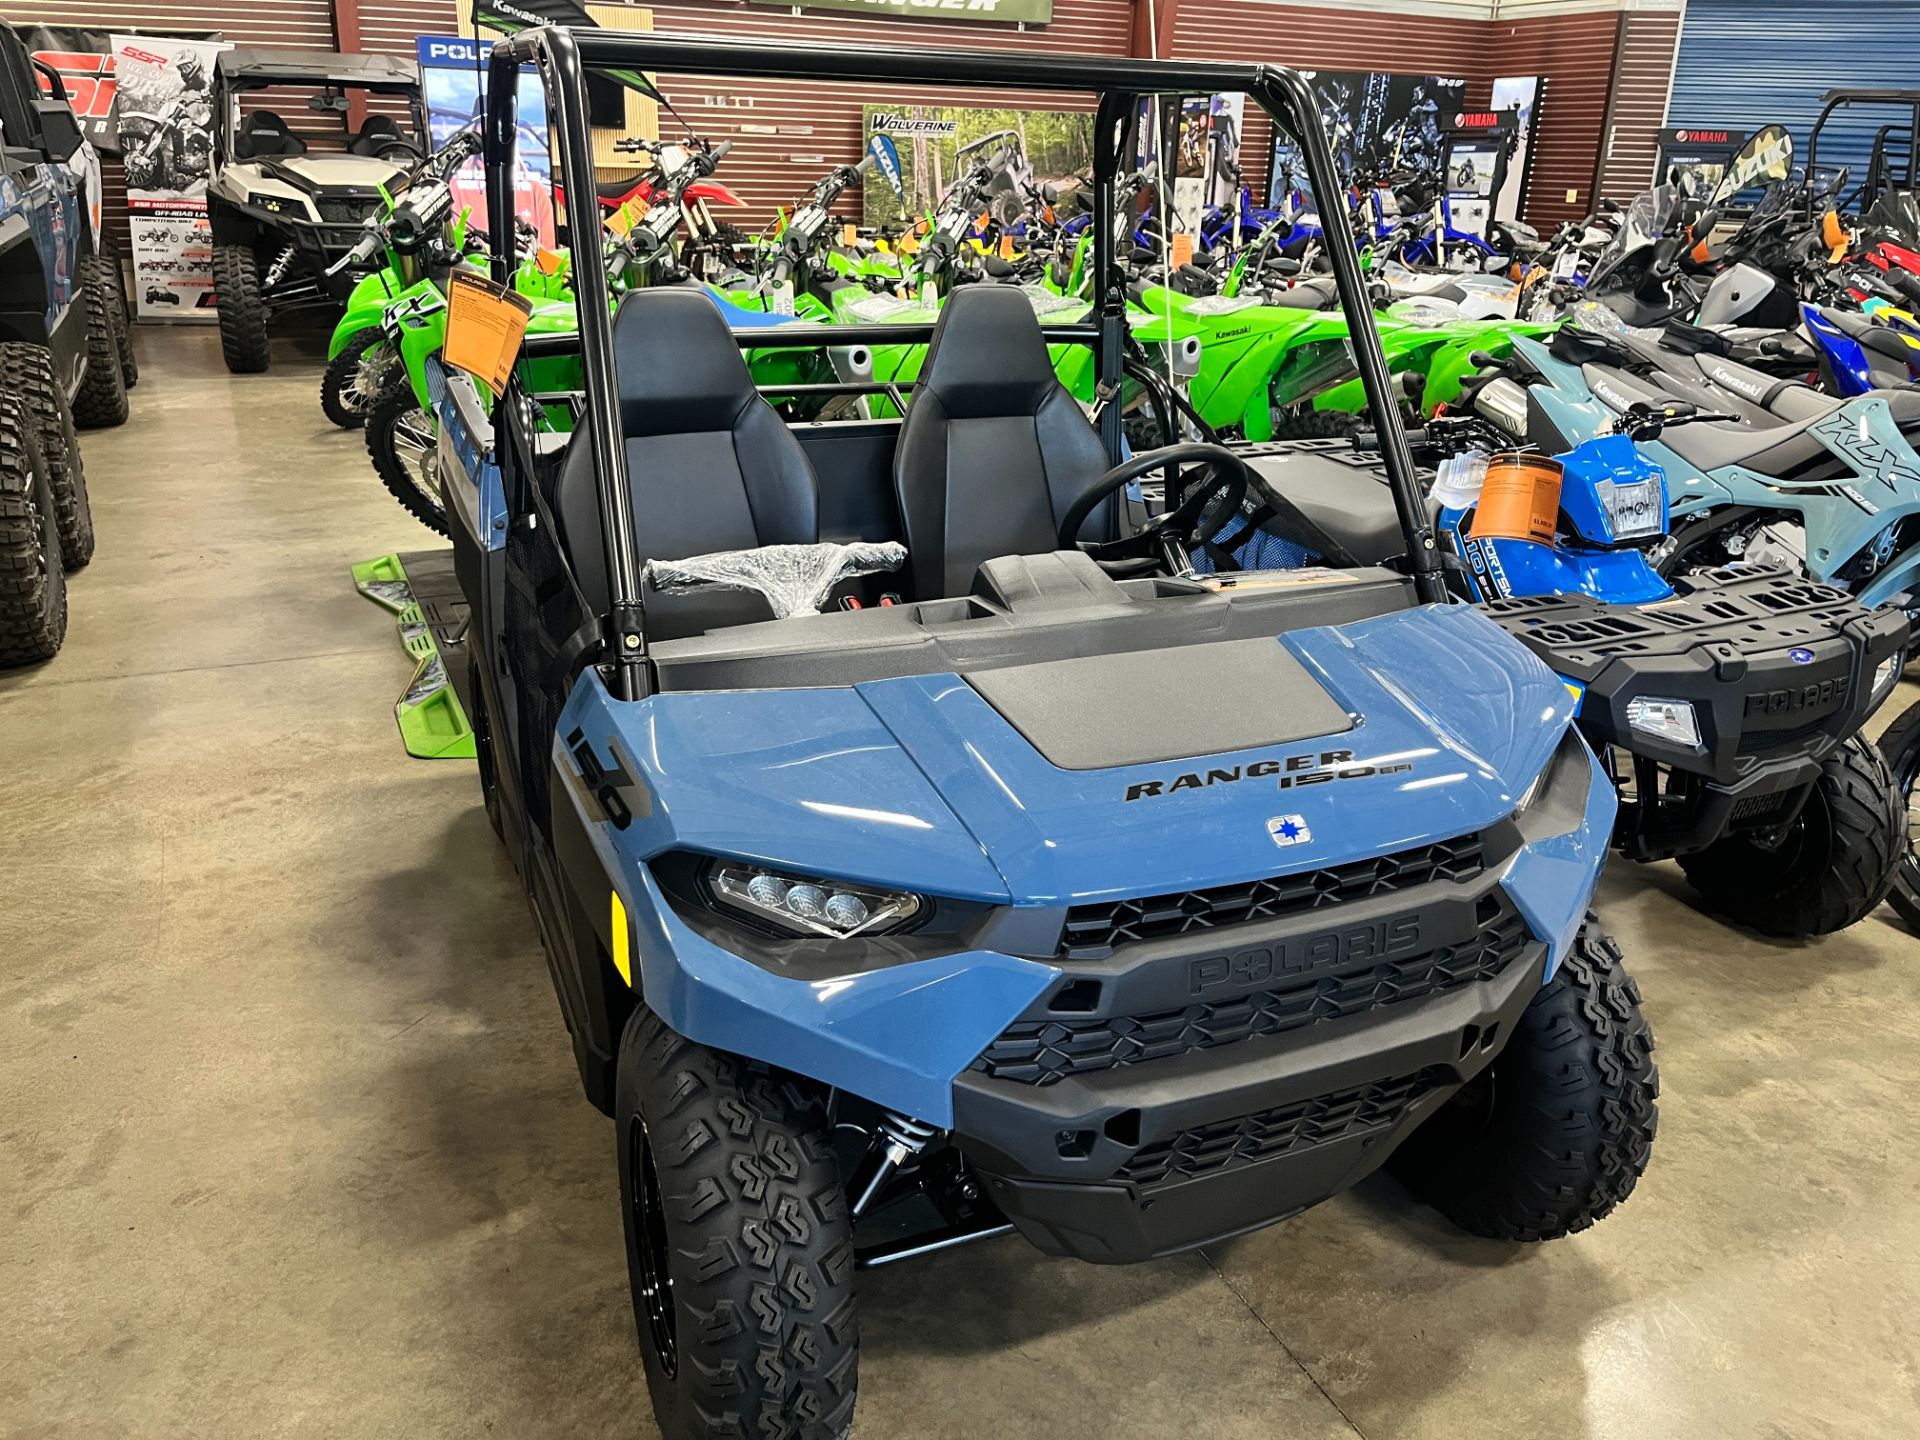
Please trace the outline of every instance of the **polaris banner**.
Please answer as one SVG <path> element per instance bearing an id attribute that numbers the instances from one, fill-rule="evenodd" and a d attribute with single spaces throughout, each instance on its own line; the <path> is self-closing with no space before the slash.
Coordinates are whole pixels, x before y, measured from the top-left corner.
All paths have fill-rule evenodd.
<path id="1" fill-rule="evenodd" d="M 108 30 L 74 26 L 28 25 L 18 27 L 23 42 L 33 57 L 60 74 L 67 97 L 89 142 L 104 155 L 120 154 L 115 117 L 116 80 L 114 35 Z M 177 31 L 164 38 L 219 41 L 219 32 Z M 43 90 L 50 91 L 50 84 L 43 75 L 37 77 Z"/>
<path id="2" fill-rule="evenodd" d="M 1052 0 L 752 0 L 755 4 L 774 5 L 784 9 L 820 9 L 929 20 L 1017 22 L 1027 24 L 1047 24 L 1052 19 Z"/>
<path id="3" fill-rule="evenodd" d="M 419 36 L 416 45 L 434 150 L 444 149 L 454 134 L 484 118 L 485 48 L 471 39 L 455 36 Z M 545 91 L 532 66 L 524 66 L 519 81 L 517 116 L 519 129 L 516 213 L 536 230 L 541 246 L 552 247 L 557 241 L 552 191 L 552 170 Z M 483 226 L 486 207 L 484 164 L 477 155 L 455 176 L 451 187 L 456 207 L 467 209 Z"/>
<path id="4" fill-rule="evenodd" d="M 211 271 L 212 243 L 205 196 L 213 143 L 211 88 L 215 57 L 226 46 L 222 43 L 115 34 L 111 37 L 117 93 L 117 122 L 126 177 L 129 224 L 134 263 L 134 296 L 140 318 L 215 320 Z"/>

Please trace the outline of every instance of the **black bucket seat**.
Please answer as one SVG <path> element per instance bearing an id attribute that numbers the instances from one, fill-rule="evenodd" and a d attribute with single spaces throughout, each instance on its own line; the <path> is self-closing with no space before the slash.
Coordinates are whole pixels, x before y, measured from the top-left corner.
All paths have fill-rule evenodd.
<path id="1" fill-rule="evenodd" d="M 958 289 L 946 301 L 895 450 L 894 477 L 908 551 L 908 582 L 917 601 L 966 595 L 982 562 L 999 556 L 1050 553 L 1059 548 L 1058 527 L 1072 503 L 1110 468 L 1106 451 L 1087 415 L 1056 377 L 1032 304 L 1018 287 L 978 282 Z M 1110 498 L 1094 510 L 1080 534 L 1088 540 L 1113 539 L 1116 507 Z"/>
<path id="2" fill-rule="evenodd" d="M 757 391 L 743 356 L 717 306 L 701 290 L 662 288 L 631 291 L 619 304 L 613 323 L 624 477 L 629 490 L 641 563 L 779 544 L 810 544 L 819 541 L 816 473 L 784 421 Z M 596 614 L 610 607 L 600 511 L 586 435 L 575 435 L 563 464 L 553 504 L 576 576 Z M 773 617 L 769 604 L 757 591 L 705 588 L 681 593 L 646 594 L 648 637 L 663 640 Z"/>
<path id="3" fill-rule="evenodd" d="M 243 159 L 294 156 L 304 155 L 308 150 L 305 141 L 291 132 L 285 120 L 275 112 L 263 109 L 250 112 L 244 117 L 241 129 L 235 140 L 234 148 L 236 156 Z"/>

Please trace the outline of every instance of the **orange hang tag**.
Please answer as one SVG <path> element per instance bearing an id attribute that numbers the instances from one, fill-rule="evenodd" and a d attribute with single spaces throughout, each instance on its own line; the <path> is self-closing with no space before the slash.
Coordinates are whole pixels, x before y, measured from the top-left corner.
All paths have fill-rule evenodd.
<path id="1" fill-rule="evenodd" d="M 472 271 L 457 271 L 451 276 L 443 361 L 483 381 L 496 396 L 503 394 L 531 318 L 531 300 Z"/>
<path id="2" fill-rule="evenodd" d="M 841 244 L 843 248 L 854 248 L 858 239 L 856 223 L 848 222 L 843 225 L 841 235 Z"/>
<path id="3" fill-rule="evenodd" d="M 608 228 L 618 236 L 625 237 L 631 230 L 640 213 L 638 208 L 633 200 L 628 200 L 616 209 L 608 218 L 606 222 Z"/>
<path id="4" fill-rule="evenodd" d="M 910 233 L 902 236 L 898 242 L 897 247 L 898 253 L 903 256 L 910 257 L 917 253 L 921 247 L 916 237 Z"/>
<path id="5" fill-rule="evenodd" d="M 1470 532 L 1473 539 L 1507 539 L 1551 543 L 1557 527 L 1560 493 L 1564 470 L 1559 462 L 1541 455 L 1509 452 L 1491 456 Z"/>
<path id="6" fill-rule="evenodd" d="M 1174 235 L 1171 242 L 1170 269 L 1176 271 L 1193 263 L 1194 241 L 1191 234 L 1182 232 Z"/>
<path id="7" fill-rule="evenodd" d="M 1015 251 L 1013 235 L 1009 234 L 1002 234 L 999 239 L 998 254 L 1000 258 L 1010 261 L 1014 258 Z"/>
<path id="8" fill-rule="evenodd" d="M 543 247 L 535 252 L 535 263 L 540 273 L 550 278 L 561 273 L 566 259 L 557 251 Z"/>

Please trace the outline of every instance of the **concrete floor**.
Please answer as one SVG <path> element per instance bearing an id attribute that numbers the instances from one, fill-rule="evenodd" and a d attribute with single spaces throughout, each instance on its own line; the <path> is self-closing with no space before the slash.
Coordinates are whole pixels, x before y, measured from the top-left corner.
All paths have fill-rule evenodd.
<path id="1" fill-rule="evenodd" d="M 101 556 L 74 584 L 71 639 L 51 666 L 0 677 L 0 1429 L 5 1437 L 654 1436 L 631 1328 L 608 1124 L 582 1100 L 531 924 L 479 807 L 470 765 L 406 759 L 389 712 L 408 672 L 388 618 L 351 590 L 349 562 L 427 541 L 371 477 L 360 442 L 321 419 L 312 345 L 279 349 L 269 377 L 228 378 L 210 332 L 143 332 L 146 376 L 125 429 L 85 437 Z M 1529 1250 L 1464 1239 L 1384 1177 L 1290 1224 L 1186 1258 L 1120 1271 L 1046 1260 L 1007 1240 L 866 1278 L 860 1437 L 956 1440 L 1035 1433 L 1057 1440 L 1494 1437 L 1913 1437 L 1920 1429 L 1920 1168 L 1913 1119 L 1920 1083 L 1920 945 L 1884 911 L 1845 935 L 1810 946 L 1758 941 L 1695 912 L 1675 871 L 1615 869 L 1600 900 L 1647 994 L 1666 1091 L 1653 1170 L 1629 1205 L 1588 1235 Z"/>

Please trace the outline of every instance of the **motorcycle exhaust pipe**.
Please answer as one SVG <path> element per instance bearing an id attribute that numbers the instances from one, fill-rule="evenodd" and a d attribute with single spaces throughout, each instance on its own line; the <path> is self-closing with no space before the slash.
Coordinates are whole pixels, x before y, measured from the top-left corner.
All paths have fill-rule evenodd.
<path id="1" fill-rule="evenodd" d="M 1199 372 L 1202 345 L 1198 336 L 1189 336 L 1172 342 L 1156 344 L 1150 347 L 1155 353 L 1153 369 L 1165 374 L 1170 368 L 1173 378 L 1181 380 L 1193 379 Z"/>
<path id="2" fill-rule="evenodd" d="M 1479 388 L 1473 399 L 1474 408 L 1481 415 L 1518 440 L 1525 440 L 1528 435 L 1528 396 L 1525 388 L 1511 378 L 1502 376 L 1494 379 Z"/>
<path id="3" fill-rule="evenodd" d="M 828 354 L 837 378 L 842 382 L 855 383 L 871 382 L 873 375 L 873 357 L 870 347 L 863 345 L 829 347 Z"/>

